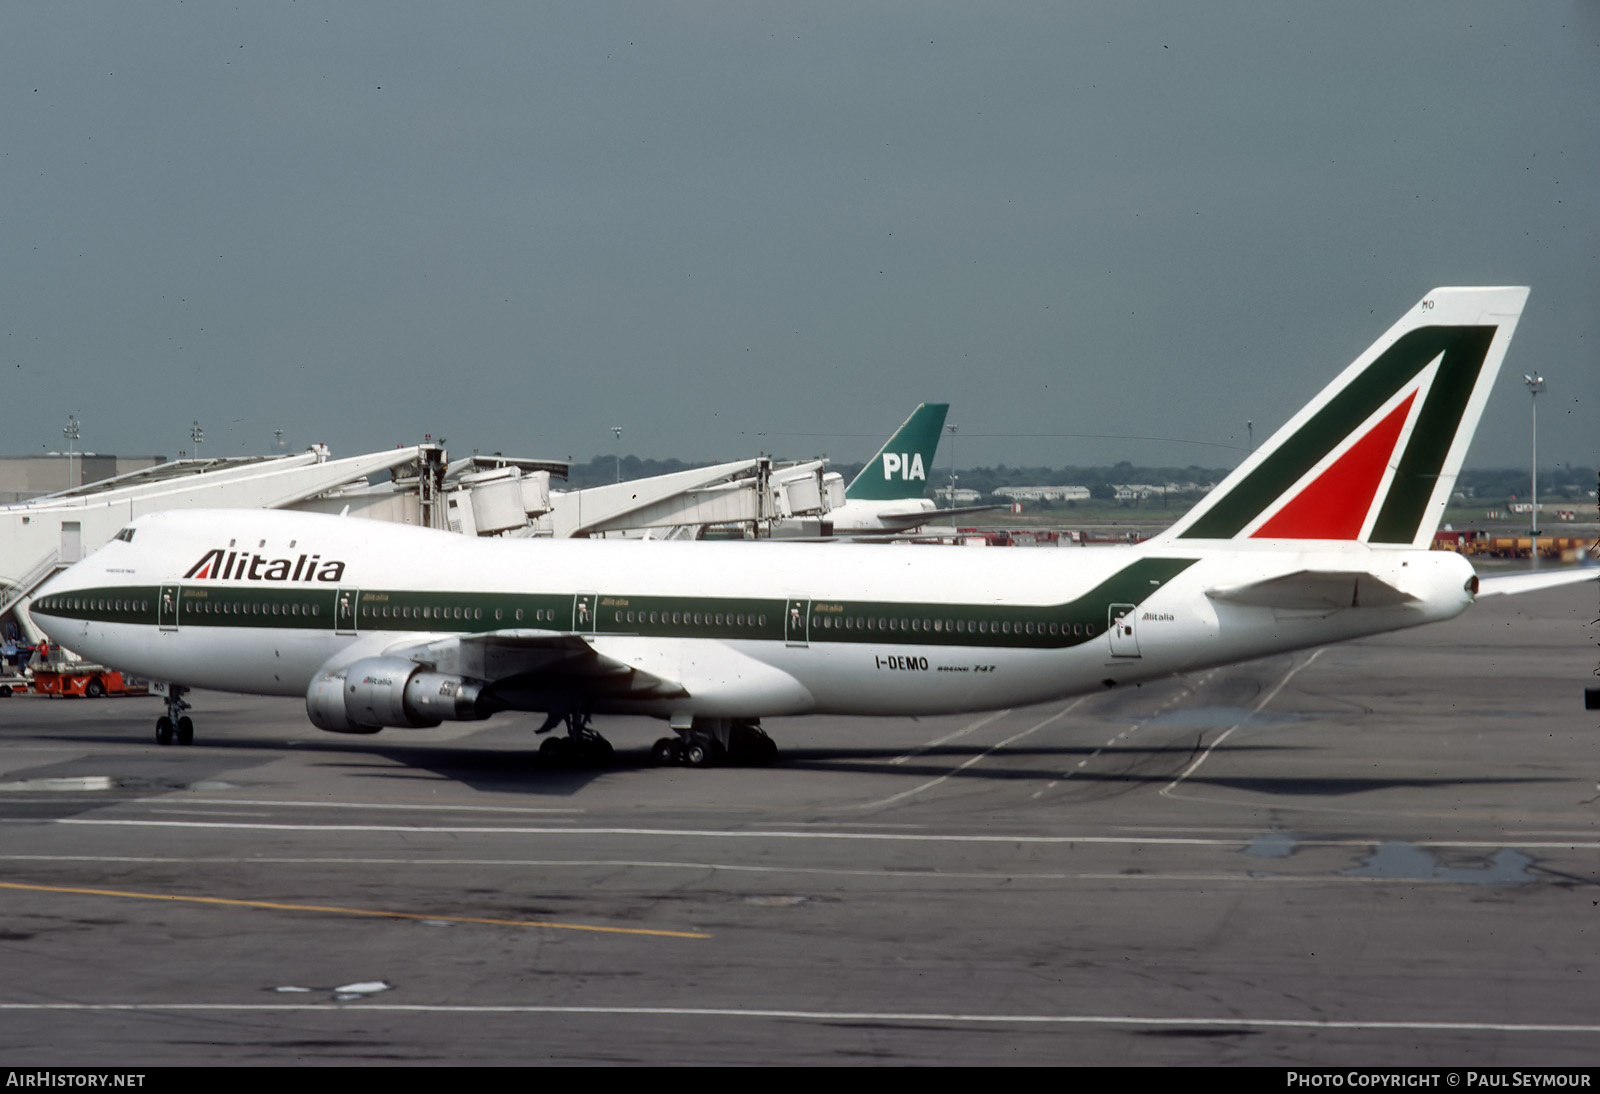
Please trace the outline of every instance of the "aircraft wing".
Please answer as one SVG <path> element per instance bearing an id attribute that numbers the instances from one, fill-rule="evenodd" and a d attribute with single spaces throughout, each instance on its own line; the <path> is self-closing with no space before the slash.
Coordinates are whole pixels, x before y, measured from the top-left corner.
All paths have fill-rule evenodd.
<path id="1" fill-rule="evenodd" d="M 1318 571 L 1304 570 L 1270 579 L 1210 589 L 1205 593 L 1210 599 L 1252 606 L 1286 609 L 1334 609 L 1390 606 L 1416 600 L 1413 596 L 1364 571 Z"/>
<path id="2" fill-rule="evenodd" d="M 1600 566 L 1581 566 L 1481 578 L 1477 594 L 1479 598 L 1497 595 L 1512 595 L 1581 582 L 1596 580 L 1600 575 Z"/>
<path id="3" fill-rule="evenodd" d="M 556 694 L 615 699 L 672 698 L 689 695 L 683 684 L 601 653 L 582 634 L 532 629 L 510 629 L 445 638 L 432 642 L 389 648 L 387 654 L 433 665 L 437 671 L 485 681 L 491 694 L 515 707 L 524 708 L 533 697 Z"/>

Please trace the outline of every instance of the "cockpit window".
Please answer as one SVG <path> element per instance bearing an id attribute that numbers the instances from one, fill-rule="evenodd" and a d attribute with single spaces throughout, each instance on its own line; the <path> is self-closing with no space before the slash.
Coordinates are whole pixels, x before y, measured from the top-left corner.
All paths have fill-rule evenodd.
<path id="1" fill-rule="evenodd" d="M 131 542 L 135 533 L 135 529 L 131 527 L 125 527 L 116 534 L 113 538 L 124 542 Z"/>

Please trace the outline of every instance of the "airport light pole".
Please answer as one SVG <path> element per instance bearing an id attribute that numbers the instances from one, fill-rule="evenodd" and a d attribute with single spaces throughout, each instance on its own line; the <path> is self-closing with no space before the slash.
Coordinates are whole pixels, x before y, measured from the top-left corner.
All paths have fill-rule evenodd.
<path id="1" fill-rule="evenodd" d="M 1524 375 L 1525 384 L 1529 388 L 1532 407 L 1531 495 L 1530 516 L 1531 554 L 1533 567 L 1537 569 L 1538 563 L 1539 511 L 1537 497 L 1537 395 L 1544 390 L 1545 383 L 1543 378 L 1538 372 Z"/>
<path id="2" fill-rule="evenodd" d="M 68 490 L 74 486 L 72 470 L 74 452 L 76 443 L 80 436 L 80 423 L 75 419 L 75 415 L 69 414 L 68 422 L 63 429 L 63 433 L 68 442 Z"/>
<path id="3" fill-rule="evenodd" d="M 616 482 L 620 484 L 620 441 L 623 431 L 621 426 L 613 426 L 611 429 L 615 436 L 616 446 L 615 452 L 616 466 Z"/>
<path id="4" fill-rule="evenodd" d="M 200 447 L 204 438 L 204 432 L 198 420 L 194 420 L 191 427 L 190 433 L 194 446 L 194 455 L 196 459 L 200 459 Z"/>

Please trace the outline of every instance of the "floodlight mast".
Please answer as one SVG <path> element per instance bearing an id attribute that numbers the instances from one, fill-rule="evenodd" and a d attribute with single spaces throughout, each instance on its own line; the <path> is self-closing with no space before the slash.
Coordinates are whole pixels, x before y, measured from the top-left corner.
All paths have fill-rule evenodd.
<path id="1" fill-rule="evenodd" d="M 1539 535 L 1539 512 L 1537 488 L 1537 395 L 1544 390 L 1545 381 L 1538 371 L 1524 376 L 1525 383 L 1530 392 L 1532 412 L 1531 493 L 1530 516 L 1531 554 L 1533 567 L 1537 569 L 1539 557 L 1538 541 Z"/>
<path id="2" fill-rule="evenodd" d="M 80 436 L 80 424 L 73 414 L 69 414 L 68 423 L 63 429 L 63 433 L 68 442 L 68 461 L 67 465 L 68 479 L 67 486 L 70 490 L 75 484 L 73 480 L 73 459 L 76 443 Z"/>

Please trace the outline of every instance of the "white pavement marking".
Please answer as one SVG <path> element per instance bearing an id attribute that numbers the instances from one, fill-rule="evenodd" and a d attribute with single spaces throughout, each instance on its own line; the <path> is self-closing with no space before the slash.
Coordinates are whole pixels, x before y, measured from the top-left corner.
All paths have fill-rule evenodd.
<path id="1" fill-rule="evenodd" d="M 318 1012 L 373 1012 L 439 1014 L 586 1015 L 620 1017 L 662 1017 L 803 1020 L 826 1022 L 873 1021 L 892 1023 L 922 1023 L 1114 1026 L 1169 1028 L 1375 1030 L 1600 1034 L 1600 1025 L 1573 1023 L 1517 1023 L 1460 1021 L 1260 1018 L 1245 1017 L 1033 1014 L 983 1014 L 952 1012 L 907 1012 L 835 1011 L 697 1007 L 401 1004 L 352 1001 L 348 1003 L 261 1004 L 203 1003 L 0 1003 L 0 1012 L 224 1012 L 249 1013 Z"/>
<path id="2" fill-rule="evenodd" d="M 1214 750 L 1219 746 L 1234 732 L 1249 721 L 1249 717 L 1230 727 L 1208 746 L 1198 758 L 1174 780 L 1159 792 L 1161 796 L 1172 796 L 1172 792 L 1201 766 Z M 1261 712 L 1301 670 L 1309 666 L 1323 651 L 1325 647 L 1317 649 L 1303 662 L 1292 667 L 1272 690 L 1251 709 L 1251 717 Z"/>
<path id="3" fill-rule="evenodd" d="M 110 776 L 74 776 L 72 777 L 49 777 L 0 783 L 0 792 L 52 792 L 99 791 L 115 789 L 116 785 Z"/>
<path id="4" fill-rule="evenodd" d="M 521 836 L 613 836 L 747 840 L 752 839 L 1058 845 L 1085 844 L 1163 846 L 1241 847 L 1249 845 L 1256 836 L 1222 837 L 1165 837 L 1016 834 L 1000 835 L 763 829 L 743 830 L 674 829 L 614 827 L 526 827 L 435 825 L 334 825 L 110 819 L 74 817 L 55 819 L 52 824 L 93 827 L 174 828 L 250 831 L 426 834 L 497 834 Z M 1410 840 L 1412 846 L 1467 849 L 1500 849 L 1511 845 L 1518 848 L 1600 850 L 1600 841 L 1529 841 L 1505 840 Z M 1387 840 L 1379 838 L 1295 840 L 1296 849 L 1322 847 L 1375 847 Z M 0 862 L 22 856 L 0 854 Z"/>
<path id="5" fill-rule="evenodd" d="M 1212 670 L 1202 676 L 1195 682 L 1185 687 L 1154 710 L 1149 717 L 1120 731 L 1089 755 L 1080 760 L 1073 771 L 1064 772 L 1031 795 L 1032 799 L 1037 800 L 1060 783 L 1069 779 L 1108 749 L 1137 731 L 1178 703 L 1192 695 L 1216 673 Z"/>
<path id="6" fill-rule="evenodd" d="M 1010 708 L 993 713 L 972 723 L 961 729 L 929 742 L 889 761 L 892 765 L 900 765 L 939 746 L 964 736 L 1010 713 Z"/>
<path id="7" fill-rule="evenodd" d="M 1008 746 L 1055 722 L 1069 713 L 1084 701 L 1085 697 L 1079 697 L 1055 714 L 1023 731 L 1001 741 L 964 762 L 952 770 L 925 783 L 886 798 L 852 807 L 865 810 L 890 805 L 916 795 L 941 784 L 960 772 L 975 765 L 995 752 Z"/>

